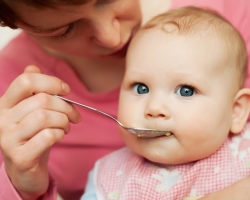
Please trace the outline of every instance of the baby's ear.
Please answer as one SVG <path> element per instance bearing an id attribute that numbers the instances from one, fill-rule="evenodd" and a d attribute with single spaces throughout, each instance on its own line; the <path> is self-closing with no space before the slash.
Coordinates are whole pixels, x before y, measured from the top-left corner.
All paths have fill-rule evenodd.
<path id="1" fill-rule="evenodd" d="M 237 93 L 234 100 L 232 118 L 232 124 L 230 130 L 231 132 L 235 134 L 240 133 L 243 129 L 248 118 L 250 110 L 250 89 L 248 88 L 243 88 Z"/>

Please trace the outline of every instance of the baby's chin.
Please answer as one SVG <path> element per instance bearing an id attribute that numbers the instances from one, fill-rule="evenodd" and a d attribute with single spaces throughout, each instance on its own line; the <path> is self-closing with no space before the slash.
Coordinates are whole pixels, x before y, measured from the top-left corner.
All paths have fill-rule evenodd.
<path id="1" fill-rule="evenodd" d="M 187 155 L 179 155 L 179 156 L 174 153 L 170 153 L 166 151 L 155 150 L 151 149 L 151 150 L 143 152 L 139 152 L 142 154 L 137 154 L 143 157 L 147 160 L 156 164 L 165 165 L 176 165 L 188 163 L 195 161 L 197 159 L 193 159 Z"/>
<path id="2" fill-rule="evenodd" d="M 143 157 L 151 162 L 166 165 L 171 165 L 182 164 L 192 162 L 202 158 L 195 153 L 196 152 L 187 151 L 178 140 L 178 139 L 174 137 L 174 135 L 170 136 L 168 136 L 156 138 L 139 138 L 135 136 L 129 140 L 126 141 L 127 146 L 136 154 Z"/>
<path id="3" fill-rule="evenodd" d="M 135 136 L 132 136 L 135 138 L 130 138 L 129 140 L 125 141 L 128 147 L 136 154 L 143 157 L 148 160 L 152 162 L 163 164 L 180 164 L 181 160 L 177 160 L 177 158 L 174 152 L 178 148 L 179 144 L 175 144 L 179 142 L 173 137 L 175 136 L 165 136 L 154 138 L 139 138 Z"/>
<path id="4" fill-rule="evenodd" d="M 163 165 L 170 165 L 183 164 L 189 161 L 185 161 L 182 159 L 178 158 L 174 155 L 172 153 L 172 155 L 167 152 L 162 152 L 155 150 L 155 151 L 150 150 L 150 151 L 143 152 L 143 153 L 141 152 L 140 156 L 144 157 L 147 160 L 153 163 Z"/>

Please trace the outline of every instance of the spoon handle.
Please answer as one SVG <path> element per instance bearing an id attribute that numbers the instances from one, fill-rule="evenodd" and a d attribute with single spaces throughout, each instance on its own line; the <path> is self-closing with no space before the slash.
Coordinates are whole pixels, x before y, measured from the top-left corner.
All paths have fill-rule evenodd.
<path id="1" fill-rule="evenodd" d="M 117 119 L 110 115 L 104 112 L 89 106 L 76 102 L 61 96 L 55 95 L 54 96 L 63 100 L 67 102 L 72 103 L 77 105 L 91 110 L 97 112 L 106 116 L 112 119 L 117 122 L 120 126 L 124 127 Z"/>
<path id="2" fill-rule="evenodd" d="M 132 128 L 124 127 L 124 125 L 115 118 L 112 116 L 106 113 L 99 110 L 83 104 L 76 102 L 61 96 L 55 95 L 54 96 L 63 100 L 70 103 L 75 104 L 82 107 L 86 108 L 99 113 L 108 117 L 116 122 L 123 128 L 128 132 L 139 137 L 150 138 L 154 137 L 163 136 L 163 135 L 168 136 L 172 135 L 171 132 L 167 131 L 157 130 L 148 129 L 138 128 Z"/>

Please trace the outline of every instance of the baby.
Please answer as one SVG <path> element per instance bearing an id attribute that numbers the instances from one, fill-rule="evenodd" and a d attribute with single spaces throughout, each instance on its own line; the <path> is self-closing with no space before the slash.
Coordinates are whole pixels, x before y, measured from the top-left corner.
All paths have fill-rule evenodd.
<path id="1" fill-rule="evenodd" d="M 134 136 L 122 129 L 120 130 L 127 147 L 106 156 L 97 162 L 90 177 L 90 182 L 82 199 L 92 199 L 88 196 L 91 192 L 93 199 L 148 200 L 157 200 L 161 199 L 172 200 L 193 200 L 229 186 L 235 182 L 250 175 L 250 127 L 246 123 L 250 109 L 250 89 L 243 87 L 247 68 L 247 53 L 243 39 L 232 25 L 215 12 L 208 10 L 192 7 L 186 7 L 173 10 L 156 17 L 146 24 L 133 39 L 128 51 L 126 63 L 126 71 L 121 88 L 118 118 L 126 127 L 138 127 L 169 131 L 171 135 L 147 139 Z"/>

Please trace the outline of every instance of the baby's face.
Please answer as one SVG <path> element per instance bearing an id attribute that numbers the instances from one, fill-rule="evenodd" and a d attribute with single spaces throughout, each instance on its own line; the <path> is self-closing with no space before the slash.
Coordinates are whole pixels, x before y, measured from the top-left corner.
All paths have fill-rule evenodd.
<path id="1" fill-rule="evenodd" d="M 154 162 L 169 164 L 178 164 L 192 161 L 206 157 L 213 153 L 222 145 L 229 133 L 232 120 L 232 109 L 234 96 L 232 71 L 229 67 L 225 67 L 230 64 L 227 58 L 226 50 L 222 43 L 214 39 L 194 38 L 186 36 L 176 36 L 170 35 L 160 30 L 152 29 L 144 32 L 140 32 L 132 42 L 127 57 L 127 67 L 121 90 L 118 119 L 126 126 L 131 127 L 155 129 L 171 131 L 172 135 L 168 137 L 165 136 L 151 139 L 139 138 L 121 129 L 122 136 L 128 146 L 136 153 Z"/>

